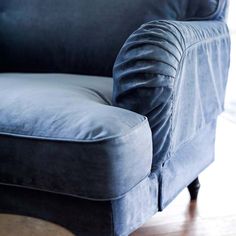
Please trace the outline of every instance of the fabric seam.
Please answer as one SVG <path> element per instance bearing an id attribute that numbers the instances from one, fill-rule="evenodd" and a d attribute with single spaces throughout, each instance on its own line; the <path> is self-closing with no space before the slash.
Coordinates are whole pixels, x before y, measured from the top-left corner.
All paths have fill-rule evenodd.
<path id="1" fill-rule="evenodd" d="M 131 128 L 130 128 L 129 132 L 125 133 L 121 135 L 113 136 L 108 137 L 110 138 L 106 138 L 94 140 L 81 140 L 60 138 L 52 137 L 41 136 L 37 135 L 38 136 L 33 136 L 27 135 L 8 132 L 4 132 L 0 131 L 0 136 L 8 136 L 20 138 L 24 138 L 29 139 L 46 141 L 59 142 L 81 143 L 97 143 L 115 141 L 113 140 L 120 139 L 126 137 L 130 135 L 137 130 L 147 124 L 149 124 L 148 121 L 147 117 L 143 116 L 144 118 L 144 120 L 142 122 Z"/>
<path id="2" fill-rule="evenodd" d="M 228 34 L 224 34 L 214 38 L 213 37 L 209 39 L 209 38 L 203 41 L 199 41 L 190 45 L 191 46 L 186 47 L 186 48 L 183 52 L 179 65 L 175 79 L 175 86 L 177 82 L 176 82 L 182 67 L 184 59 L 188 51 L 193 49 L 199 46 L 200 45 L 206 44 L 210 43 L 214 41 L 217 41 L 223 38 L 227 38 Z M 183 142 L 178 145 L 176 150 L 180 148 L 183 145 L 189 141 L 191 141 L 192 137 L 198 133 L 201 129 L 199 129 L 199 130 L 189 137 Z M 173 113 L 175 112 L 175 105 L 174 107 L 175 101 L 174 103 L 176 95 L 174 92 L 174 94 L 173 109 Z M 171 127 L 172 133 L 171 139 L 172 141 L 173 133 L 173 123 L 171 123 Z M 173 147 L 172 147 L 170 151 L 172 153 L 170 154 L 171 156 L 177 151 L 173 152 Z M 208 125 L 209 123 L 208 121 L 204 127 Z M 183 36 L 181 32 L 182 38 Z M 172 142 L 170 143 L 173 145 Z M 171 115 L 173 116 L 173 114 Z"/>
<path id="3" fill-rule="evenodd" d="M 120 195 L 116 197 L 104 198 L 88 197 L 80 195 L 67 193 L 64 193 L 60 191 L 54 191 L 41 188 L 33 187 L 22 185 L 17 184 L 5 183 L 0 181 L 0 185 L 11 186 L 12 186 L 24 189 L 28 189 L 40 191 L 46 192 L 54 194 L 64 195 L 65 196 L 69 196 L 77 198 L 79 198 L 87 200 L 103 202 L 107 201 L 111 201 L 120 199 L 124 197 L 133 189 L 150 176 L 151 172 L 150 172 L 136 184 L 127 191 L 125 193 L 121 194 Z"/>

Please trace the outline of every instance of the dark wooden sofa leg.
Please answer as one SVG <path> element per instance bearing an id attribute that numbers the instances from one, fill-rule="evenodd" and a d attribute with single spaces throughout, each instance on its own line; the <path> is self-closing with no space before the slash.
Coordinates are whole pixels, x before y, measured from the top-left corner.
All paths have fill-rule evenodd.
<path id="1" fill-rule="evenodd" d="M 196 201 L 198 196 L 198 194 L 200 187 L 200 183 L 198 178 L 196 178 L 188 187 L 188 188 L 190 195 L 191 201 Z"/>

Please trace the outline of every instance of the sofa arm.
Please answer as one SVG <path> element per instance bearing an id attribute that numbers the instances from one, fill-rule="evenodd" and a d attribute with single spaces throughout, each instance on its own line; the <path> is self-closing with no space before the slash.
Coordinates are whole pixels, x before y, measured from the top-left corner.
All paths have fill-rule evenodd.
<path id="1" fill-rule="evenodd" d="M 224 22 L 216 21 L 189 21 L 185 22 L 169 21 L 154 21 L 143 25 L 128 38 L 117 57 L 114 67 L 113 74 L 114 79 L 113 98 L 113 104 L 117 106 L 137 112 L 148 117 L 153 135 L 153 147 L 154 151 L 153 164 L 153 169 L 161 168 L 165 163 L 178 149 L 183 144 L 191 140 L 198 131 L 204 128 L 207 124 L 216 119 L 217 115 L 223 110 L 224 97 L 229 65 L 230 51 L 230 40 L 227 27 Z"/>

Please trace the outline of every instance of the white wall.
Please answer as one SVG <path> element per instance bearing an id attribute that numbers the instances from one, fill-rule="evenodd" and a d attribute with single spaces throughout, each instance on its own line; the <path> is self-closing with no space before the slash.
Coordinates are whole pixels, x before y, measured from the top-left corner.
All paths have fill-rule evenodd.
<path id="1" fill-rule="evenodd" d="M 236 33 L 236 0 L 230 0 L 230 4 L 228 18 L 228 24 L 231 31 L 231 33 Z"/>
<path id="2" fill-rule="evenodd" d="M 228 19 L 228 24 L 231 34 L 231 64 L 229 78 L 227 89 L 225 104 L 225 108 L 231 120 L 236 121 L 236 0 L 231 0 L 230 3 Z"/>

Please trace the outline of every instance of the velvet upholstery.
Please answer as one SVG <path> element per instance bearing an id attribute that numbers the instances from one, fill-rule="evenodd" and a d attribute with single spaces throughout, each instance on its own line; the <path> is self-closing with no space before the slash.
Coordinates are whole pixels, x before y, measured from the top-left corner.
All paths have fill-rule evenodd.
<path id="1" fill-rule="evenodd" d="M 74 195 L 86 198 L 99 199 L 108 199 L 117 198 L 126 193 L 150 173 L 152 158 L 152 148 L 151 131 L 147 119 L 136 113 L 116 107 L 111 106 L 112 82 L 110 78 L 90 76 L 54 74 L 7 74 L 1 73 L 0 78 L 0 147 L 2 160 L 5 164 L 0 166 L 0 176 L 1 182 L 11 183 L 11 184 Z M 130 176 L 130 168 L 134 169 L 134 174 Z M 22 167 L 17 167 L 20 162 Z"/>
<path id="2" fill-rule="evenodd" d="M 223 109 L 224 94 L 229 65 L 229 59 L 230 47 L 229 34 L 225 23 L 216 21 L 198 22 L 155 21 L 145 24 L 131 35 L 122 48 L 117 58 L 114 68 L 114 88 L 113 99 L 114 105 L 128 109 L 144 115 L 148 117 L 153 134 L 153 143 L 154 150 L 153 169 L 158 169 L 165 165 L 165 161 L 171 158 L 176 151 L 186 142 L 190 139 L 202 128 L 217 116 Z M 216 58 L 214 61 L 209 58 Z"/>
<path id="3" fill-rule="evenodd" d="M 182 148 L 183 144 L 188 142 L 202 129 L 203 129 L 223 111 L 223 104 L 228 73 L 230 53 L 230 43 L 228 29 L 224 22 L 213 21 L 189 22 L 165 21 L 154 21 L 143 25 L 128 38 L 121 50 L 117 58 L 114 68 L 114 86 L 113 101 L 114 105 L 128 109 L 144 115 L 148 117 L 153 136 L 153 149 L 154 147 L 152 169 L 158 171 L 160 187 L 162 182 L 167 180 L 166 168 L 166 164 L 175 161 L 175 154 Z M 169 197 L 165 195 L 165 190 L 170 188 L 163 186 L 160 191 L 160 208 L 163 209 L 168 201 Z M 194 169 L 201 168 L 198 164 Z M 173 195 L 174 190 L 170 187 Z M 165 185 L 169 186 L 170 182 Z"/>
<path id="4" fill-rule="evenodd" d="M 112 67 L 118 52 L 127 37 L 142 24 L 153 20 L 168 19 L 175 20 L 198 19 L 217 19 L 222 18 L 224 8 L 228 0 L 134 0 L 120 0 L 116 1 L 98 0 L 43 0 L 0 0 L 0 46 L 1 50 L 0 65 L 0 71 L 5 72 L 41 72 L 74 73 L 99 75 L 108 76 L 112 76 Z"/>
<path id="5" fill-rule="evenodd" d="M 225 22 L 228 0 L 135 0 L 130 1 L 78 0 L 44 0 L 2 0 L 0 4 L 0 212 L 26 215 L 42 218 L 63 225 L 79 236 L 127 236 L 144 223 L 157 212 L 162 210 L 214 160 L 214 146 L 217 115 L 222 112 L 229 65 L 230 43 L 229 33 Z"/>
<path id="6" fill-rule="evenodd" d="M 5 185 L 0 184 L 0 194 L 1 198 L 0 205 L 0 212 L 7 213 L 25 215 L 40 218 L 62 225 L 78 236 L 127 236 L 132 232 L 139 227 L 158 211 L 159 189 L 157 177 L 157 172 L 153 172 L 152 174 L 125 195 L 119 199 L 108 201 L 92 201 L 75 197 L 41 191 L 37 191 L 32 189 L 28 189 Z M 214 155 L 215 121 L 202 130 L 188 143 L 184 144 L 182 148 L 176 153 L 176 157 L 179 157 L 180 161 L 176 160 L 176 165 L 171 162 L 167 164 L 173 166 L 166 169 L 167 179 L 165 187 L 165 194 L 170 201 L 199 174 L 199 170 L 195 169 L 188 170 L 187 166 L 195 165 L 200 165 L 203 169 L 213 161 Z M 209 155 L 209 158 L 204 158 Z M 201 140 L 207 140 L 204 142 Z M 166 186 L 169 183 L 169 187 Z"/>

